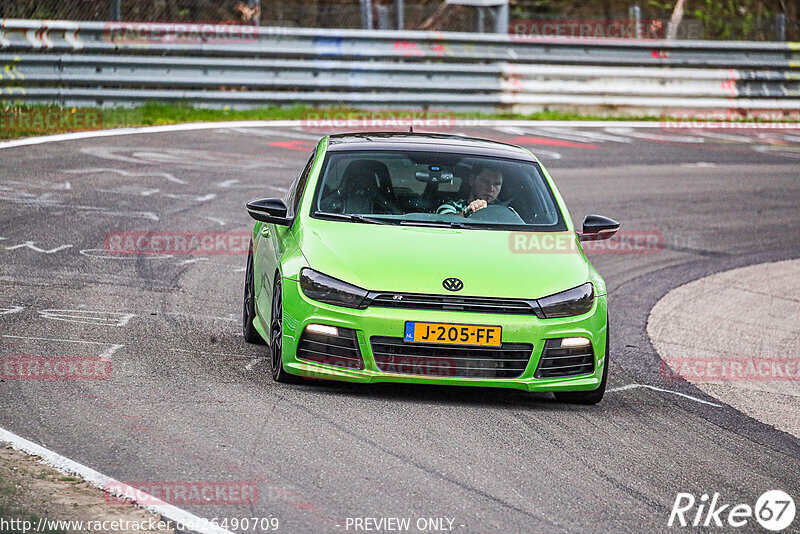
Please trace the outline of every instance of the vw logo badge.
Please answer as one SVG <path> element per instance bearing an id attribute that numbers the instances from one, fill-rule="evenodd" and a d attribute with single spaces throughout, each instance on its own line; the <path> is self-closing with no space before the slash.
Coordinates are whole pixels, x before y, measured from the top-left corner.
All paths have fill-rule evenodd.
<path id="1" fill-rule="evenodd" d="M 457 278 L 451 277 L 443 280 L 442 284 L 445 289 L 449 291 L 460 291 L 464 286 L 463 282 Z"/>

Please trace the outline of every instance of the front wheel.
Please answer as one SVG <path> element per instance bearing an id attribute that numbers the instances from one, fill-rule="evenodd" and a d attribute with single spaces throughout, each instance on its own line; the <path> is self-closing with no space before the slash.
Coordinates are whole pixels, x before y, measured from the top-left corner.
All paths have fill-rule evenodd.
<path id="1" fill-rule="evenodd" d="M 283 365 L 282 360 L 283 320 L 283 310 L 282 287 L 280 274 L 276 273 L 275 277 L 271 315 L 270 331 L 271 373 L 273 378 L 276 382 L 287 383 L 296 383 L 301 381 L 300 377 L 287 373 Z"/>
<path id="2" fill-rule="evenodd" d="M 264 340 L 255 328 L 253 323 L 255 319 L 254 271 L 253 267 L 254 263 L 252 247 L 252 242 L 251 240 L 247 261 L 244 289 L 243 306 L 243 318 L 242 320 L 244 340 L 248 343 L 259 344 L 265 344 Z"/>
<path id="3" fill-rule="evenodd" d="M 556 400 L 566 403 L 585 405 L 594 405 L 599 403 L 605 394 L 608 373 L 610 348 L 608 329 L 607 325 L 606 347 L 605 352 L 603 372 L 600 385 L 597 389 L 590 391 L 576 391 L 554 392 Z"/>

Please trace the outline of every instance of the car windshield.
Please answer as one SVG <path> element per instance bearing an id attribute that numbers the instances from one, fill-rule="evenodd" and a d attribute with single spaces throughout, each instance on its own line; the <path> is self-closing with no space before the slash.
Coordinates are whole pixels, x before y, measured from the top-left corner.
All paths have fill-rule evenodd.
<path id="1" fill-rule="evenodd" d="M 313 202 L 312 216 L 361 223 L 433 226 L 468 228 L 513 229 L 543 231 L 564 231 L 566 227 L 551 190 L 538 164 L 534 162 L 472 155 L 415 151 L 343 151 L 329 153 L 325 160 Z"/>

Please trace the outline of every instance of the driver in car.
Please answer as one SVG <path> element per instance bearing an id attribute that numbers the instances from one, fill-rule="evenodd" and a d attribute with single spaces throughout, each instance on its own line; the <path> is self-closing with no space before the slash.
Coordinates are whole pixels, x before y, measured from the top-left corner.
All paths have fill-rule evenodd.
<path id="1" fill-rule="evenodd" d="M 473 179 L 469 197 L 472 201 L 463 199 L 450 201 L 443 204 L 436 210 L 436 214 L 455 214 L 463 217 L 467 217 L 476 211 L 485 208 L 496 200 L 499 194 L 503 184 L 503 177 L 502 173 L 499 169 L 485 165 L 476 167 L 473 171 Z"/>

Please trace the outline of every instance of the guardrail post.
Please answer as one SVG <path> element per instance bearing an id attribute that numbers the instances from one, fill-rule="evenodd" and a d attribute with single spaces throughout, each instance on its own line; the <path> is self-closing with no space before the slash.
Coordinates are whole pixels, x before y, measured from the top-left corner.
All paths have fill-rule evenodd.
<path id="1" fill-rule="evenodd" d="M 636 39 L 642 39 L 641 14 L 641 10 L 639 5 L 634 5 L 629 7 L 629 18 L 634 25 L 634 32 Z"/>
<path id="2" fill-rule="evenodd" d="M 109 17 L 111 21 L 121 21 L 121 0 L 110 0 L 110 17 Z"/>
<path id="3" fill-rule="evenodd" d="M 397 22 L 397 30 L 404 30 L 404 0 L 396 0 Z"/>
<path id="4" fill-rule="evenodd" d="M 506 1 L 499 6 L 498 6 L 496 15 L 495 20 L 495 27 L 494 32 L 500 34 L 508 33 L 509 23 L 509 5 L 508 1 Z"/>
<path id="5" fill-rule="evenodd" d="M 371 30 L 373 29 L 372 0 L 360 0 L 362 28 Z"/>
<path id="6" fill-rule="evenodd" d="M 775 20 L 775 41 L 786 41 L 786 17 L 784 13 L 777 13 Z"/>

